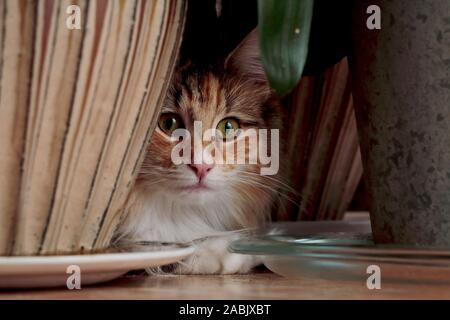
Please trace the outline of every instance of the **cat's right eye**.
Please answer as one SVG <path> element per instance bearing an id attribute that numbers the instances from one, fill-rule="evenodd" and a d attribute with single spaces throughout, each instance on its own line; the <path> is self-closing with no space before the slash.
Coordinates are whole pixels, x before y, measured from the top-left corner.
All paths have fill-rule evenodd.
<path id="1" fill-rule="evenodd" d="M 183 128 L 183 122 L 180 116 L 174 113 L 164 113 L 160 115 L 158 122 L 159 129 L 169 136 L 173 135 L 172 134 L 176 129 Z"/>

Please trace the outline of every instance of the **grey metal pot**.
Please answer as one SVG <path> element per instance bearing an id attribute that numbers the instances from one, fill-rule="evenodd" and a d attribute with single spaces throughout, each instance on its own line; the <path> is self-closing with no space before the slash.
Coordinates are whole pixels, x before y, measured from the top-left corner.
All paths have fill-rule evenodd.
<path id="1" fill-rule="evenodd" d="M 376 242 L 431 246 L 450 246 L 450 0 L 360 0 L 354 1 L 353 16 L 353 45 L 350 61 L 352 72 L 354 95 L 366 180 L 370 195 L 370 207 L 373 232 Z M 366 12 L 369 5 L 378 5 L 381 9 L 381 30 L 369 30 L 365 22 L 370 15 Z"/>

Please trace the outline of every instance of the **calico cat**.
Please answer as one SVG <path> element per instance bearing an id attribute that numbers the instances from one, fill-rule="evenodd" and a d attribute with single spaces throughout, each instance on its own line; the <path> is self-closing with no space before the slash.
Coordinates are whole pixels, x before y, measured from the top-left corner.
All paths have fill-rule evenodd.
<path id="1" fill-rule="evenodd" d="M 270 219 L 271 210 L 278 195 L 278 176 L 260 176 L 261 164 L 187 164 L 175 165 L 171 159 L 171 153 L 177 142 L 170 138 L 175 129 L 185 128 L 193 134 L 193 121 L 201 121 L 203 129 L 216 128 L 226 134 L 226 129 L 279 129 L 281 124 L 280 103 L 273 93 L 267 81 L 259 55 L 255 29 L 222 62 L 214 66 L 201 66 L 188 62 L 176 70 L 156 128 L 151 138 L 149 149 L 129 201 L 128 214 L 118 230 L 118 239 L 173 242 L 194 242 L 197 251 L 191 257 L 174 267 L 172 271 L 178 273 L 202 274 L 221 273 L 246 273 L 258 263 L 257 259 L 247 256 L 229 253 L 227 247 L 230 241 L 240 236 L 234 231 L 260 226 Z M 235 144 L 236 140 L 227 143 Z"/>

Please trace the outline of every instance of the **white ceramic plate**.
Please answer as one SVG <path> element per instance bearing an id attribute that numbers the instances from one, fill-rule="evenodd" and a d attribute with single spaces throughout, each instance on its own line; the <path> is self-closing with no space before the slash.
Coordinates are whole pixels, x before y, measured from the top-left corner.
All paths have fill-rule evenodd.
<path id="1" fill-rule="evenodd" d="M 190 246 L 178 244 L 160 244 L 155 246 L 148 246 L 144 249 L 138 251 L 128 252 L 120 252 L 77 255 L 47 256 L 22 256 L 0 257 L 0 288 L 30 288 L 43 287 L 66 286 L 68 277 L 72 275 L 73 271 L 67 273 L 68 267 L 72 265 L 78 266 L 80 269 L 81 286 L 108 281 L 118 277 L 131 270 L 141 269 L 160 266 L 177 262 L 193 253 L 194 248 Z"/>

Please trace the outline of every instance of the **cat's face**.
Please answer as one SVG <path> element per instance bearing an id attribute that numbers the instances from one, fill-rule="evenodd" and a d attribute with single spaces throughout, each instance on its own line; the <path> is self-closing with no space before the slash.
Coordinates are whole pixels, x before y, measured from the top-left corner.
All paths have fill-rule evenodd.
<path id="1" fill-rule="evenodd" d="M 176 71 L 155 130 L 151 138 L 149 150 L 142 167 L 138 182 L 152 189 L 165 192 L 175 196 L 182 201 L 212 201 L 225 194 L 252 194 L 257 195 L 270 190 L 271 186 L 267 184 L 267 179 L 260 175 L 261 163 L 249 163 L 250 143 L 241 143 L 249 129 L 270 129 L 279 126 L 279 106 L 272 94 L 257 54 L 256 38 L 254 34 L 250 34 L 227 59 L 222 68 L 204 70 L 192 65 L 185 66 Z M 209 159 L 197 164 L 175 164 L 173 160 L 173 150 L 180 141 L 172 137 L 175 129 L 184 129 L 188 131 L 192 141 L 189 158 L 194 162 L 195 155 Z M 208 129 L 217 129 L 216 141 L 224 148 L 234 150 L 235 155 L 244 155 L 245 164 L 227 161 L 225 154 L 219 155 L 212 149 L 207 150 L 214 142 L 201 140 Z M 202 144 L 201 155 L 194 145 L 195 138 Z M 232 136 L 228 134 L 230 129 L 239 130 L 240 133 Z M 216 162 L 219 156 L 223 163 Z M 201 123 L 201 132 L 197 129 Z M 195 121 L 197 126 L 194 131 Z"/>

